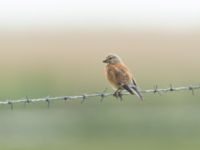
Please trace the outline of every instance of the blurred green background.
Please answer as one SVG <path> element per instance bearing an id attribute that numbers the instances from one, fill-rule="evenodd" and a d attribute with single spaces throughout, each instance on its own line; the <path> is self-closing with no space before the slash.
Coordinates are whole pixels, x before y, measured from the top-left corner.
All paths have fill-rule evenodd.
<path id="1" fill-rule="evenodd" d="M 70 0 L 7 0 L 0 3 L 0 100 L 28 98 L 37 98 L 50 96 L 79 95 L 87 93 L 102 92 L 106 87 L 110 93 L 111 88 L 104 76 L 104 65 L 101 61 L 110 53 L 116 53 L 123 59 L 133 73 L 141 89 L 151 89 L 157 85 L 161 88 L 169 87 L 170 83 L 174 86 L 182 86 L 200 83 L 199 77 L 200 71 L 200 3 L 195 0 L 186 0 L 182 1 L 176 0 L 138 0 L 100 0 Z M 0 106 L 0 150 L 64 150 L 68 149 L 77 150 L 119 150 L 123 149 L 130 150 L 179 150 L 200 150 L 200 116 L 200 91 L 196 91 L 193 97 L 190 90 L 183 92 L 173 92 L 161 95 L 153 94 L 144 94 L 145 102 L 139 102 L 135 96 L 125 96 L 123 103 L 112 97 L 107 98 L 100 104 L 100 98 L 91 98 L 81 105 L 80 100 L 68 101 L 54 101 L 50 103 L 50 110 L 45 102 L 27 105 L 21 104 L 15 104 L 12 111 L 8 105 Z"/>
<path id="2" fill-rule="evenodd" d="M 2 100 L 23 98 L 27 96 L 31 98 L 65 95 L 79 95 L 85 93 L 99 92 L 107 88 L 112 91 L 104 76 L 104 64 L 101 62 L 108 53 L 116 53 L 122 57 L 134 74 L 141 89 L 149 89 L 156 85 L 160 87 L 168 87 L 170 83 L 176 86 L 189 85 L 194 83 L 199 83 L 199 64 L 200 64 L 199 53 L 200 43 L 199 45 L 200 32 L 188 33 L 171 33 L 152 31 L 139 32 L 134 30 L 130 31 L 123 30 L 119 31 L 111 30 L 98 30 L 82 31 L 76 30 L 70 31 L 66 30 L 62 31 L 57 30 L 28 32 L 2 32 L 1 37 L 0 66 L 1 70 L 0 79 L 0 97 Z M 193 97 L 191 92 L 187 92 L 170 93 L 162 95 L 144 94 L 145 100 L 143 103 L 137 101 L 137 97 L 127 95 L 122 103 L 113 97 L 107 98 L 100 104 L 100 98 L 88 99 L 82 106 L 79 100 L 65 102 L 61 101 L 53 101 L 49 110 L 46 103 L 32 104 L 28 105 L 18 104 L 14 105 L 14 110 L 10 110 L 10 106 L 0 106 L 0 148 L 4 150 L 43 149 L 51 150 L 56 149 L 115 149 L 150 149 L 154 150 L 157 149 L 200 149 L 199 141 L 200 133 L 198 129 L 200 125 L 200 121 L 199 116 L 200 112 L 199 108 L 200 104 L 199 100 L 200 92 L 196 91 Z"/>

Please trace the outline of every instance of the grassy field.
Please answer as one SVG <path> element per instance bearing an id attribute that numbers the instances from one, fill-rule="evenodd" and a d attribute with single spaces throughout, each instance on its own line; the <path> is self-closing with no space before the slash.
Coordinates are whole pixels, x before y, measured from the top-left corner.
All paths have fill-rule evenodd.
<path id="1" fill-rule="evenodd" d="M 17 105 L 13 111 L 6 107 L 2 108 L 0 115 L 1 121 L 0 130 L 1 134 L 0 141 L 2 149 L 57 149 L 55 148 L 64 149 L 123 149 L 170 149 L 198 149 L 200 146 L 199 142 L 200 134 L 198 128 L 200 124 L 199 115 L 200 112 L 199 107 L 200 103 L 197 101 L 200 94 L 199 91 L 196 96 L 192 97 L 190 93 L 184 94 L 170 94 L 163 96 L 145 96 L 146 100 L 145 104 L 136 102 L 135 98 L 127 97 L 125 101 L 122 103 L 112 98 L 107 99 L 101 104 L 99 104 L 99 99 L 91 99 L 81 106 L 80 102 L 68 102 L 70 103 L 60 102 L 52 103 L 50 109 L 47 108 L 46 104 L 35 104 L 29 105 L 24 108 L 20 105 Z"/>
<path id="2" fill-rule="evenodd" d="M 107 82 L 104 77 L 103 72 L 104 64 L 101 63 L 103 58 L 110 52 L 118 53 L 125 61 L 134 73 L 141 88 L 146 89 L 151 88 L 157 84 L 160 87 L 168 87 L 170 83 L 176 86 L 182 86 L 195 83 L 199 83 L 199 47 L 200 49 L 199 38 L 200 34 L 196 33 L 173 34 L 152 32 L 142 33 L 130 31 L 90 31 L 85 32 L 71 31 L 43 33 L 39 32 L 33 33 L 2 33 L 1 36 L 0 66 L 1 70 L 0 79 L 0 96 L 1 100 L 22 98 L 27 96 L 31 98 L 65 95 L 79 95 L 85 93 L 97 92 L 102 91 L 107 87 L 111 91 Z M 199 117 L 200 111 L 200 91 L 196 91 L 193 97 L 191 92 L 187 92 L 169 93 L 164 95 L 144 94 L 145 100 L 143 103 L 137 101 L 137 98 L 133 96 L 125 96 L 123 103 L 112 97 L 105 99 L 101 104 L 99 98 L 89 99 L 81 105 L 79 100 L 64 102 L 62 101 L 52 102 L 49 110 L 46 103 L 32 104 L 24 106 L 23 104 L 14 105 L 14 110 L 10 110 L 9 106 L 0 106 L 0 149 L 5 150 L 39 150 L 70 149 L 99 150 L 106 149 L 110 150 L 133 149 L 142 150 L 146 149 L 151 150 L 175 150 L 200 149 L 200 129 L 199 131 L 200 121 Z"/>

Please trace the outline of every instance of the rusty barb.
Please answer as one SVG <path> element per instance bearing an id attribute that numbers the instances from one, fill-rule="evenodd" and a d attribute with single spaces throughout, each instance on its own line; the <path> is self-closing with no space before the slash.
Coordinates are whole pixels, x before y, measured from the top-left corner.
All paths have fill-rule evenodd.
<path id="1" fill-rule="evenodd" d="M 80 99 L 82 105 L 88 98 L 99 97 L 100 97 L 100 102 L 101 102 L 106 98 L 110 96 L 113 96 L 114 93 L 109 92 L 111 93 L 106 92 L 107 89 L 106 89 L 101 92 L 88 94 L 84 94 L 75 96 L 64 96 L 50 97 L 50 96 L 43 98 L 30 98 L 26 96 L 26 98 L 14 100 L 8 100 L 0 101 L 0 105 L 9 105 L 12 110 L 14 108 L 14 104 L 19 103 L 23 103 L 24 105 L 33 103 L 46 102 L 49 109 L 50 105 L 50 102 L 53 101 L 57 100 L 61 100 L 65 101 L 72 100 Z M 158 85 L 154 86 L 154 88 L 145 90 L 140 90 L 141 93 L 146 94 L 150 93 L 155 94 L 159 94 L 159 95 L 170 92 L 187 91 L 191 91 L 193 96 L 195 94 L 194 91 L 200 89 L 200 84 L 198 85 L 194 85 L 178 87 L 173 87 L 171 83 L 170 86 L 167 88 L 158 88 Z M 123 95 L 129 95 L 129 93 L 125 92 L 124 91 Z"/>

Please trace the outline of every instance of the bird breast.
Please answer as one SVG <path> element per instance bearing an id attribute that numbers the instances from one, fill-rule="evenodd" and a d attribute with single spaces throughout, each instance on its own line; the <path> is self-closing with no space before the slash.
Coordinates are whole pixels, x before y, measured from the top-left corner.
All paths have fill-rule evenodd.
<path id="1" fill-rule="evenodd" d="M 132 80 L 132 76 L 129 71 L 127 67 L 125 65 L 121 64 L 108 64 L 106 68 L 106 72 L 108 81 L 110 82 L 113 87 L 114 85 L 114 88 L 118 88 L 122 85 L 126 84 L 126 85 L 130 84 Z"/>

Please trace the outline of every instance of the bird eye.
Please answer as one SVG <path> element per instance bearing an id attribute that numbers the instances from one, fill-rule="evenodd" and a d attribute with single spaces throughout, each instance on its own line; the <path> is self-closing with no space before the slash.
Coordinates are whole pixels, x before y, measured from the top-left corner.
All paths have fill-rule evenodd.
<path id="1" fill-rule="evenodd" d="M 107 57 L 107 60 L 111 60 L 113 58 L 111 57 Z"/>

